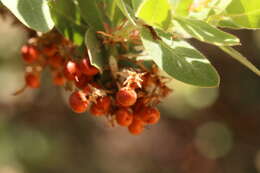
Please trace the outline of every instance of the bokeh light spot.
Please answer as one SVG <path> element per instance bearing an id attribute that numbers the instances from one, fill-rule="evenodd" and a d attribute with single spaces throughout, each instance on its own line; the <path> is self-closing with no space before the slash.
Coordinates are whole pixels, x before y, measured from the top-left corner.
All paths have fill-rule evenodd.
<path id="1" fill-rule="evenodd" d="M 190 119 L 195 118 L 197 114 L 194 114 L 194 111 L 203 109 L 208 107 L 215 103 L 219 95 L 219 91 L 218 88 L 200 88 L 185 84 L 179 81 L 175 80 L 173 80 L 170 86 L 172 86 L 174 93 L 167 98 L 165 100 L 162 105 L 162 106 L 165 110 L 169 110 L 169 112 L 172 112 L 171 115 L 172 116 L 179 119 Z"/>
<path id="2" fill-rule="evenodd" d="M 199 152 L 206 157 L 211 159 L 215 159 L 220 158 L 226 155 L 232 148 L 233 141 L 232 134 L 229 128 L 228 129 L 225 125 L 218 122 L 209 122 L 205 124 L 204 124 L 196 130 L 195 144 Z"/>

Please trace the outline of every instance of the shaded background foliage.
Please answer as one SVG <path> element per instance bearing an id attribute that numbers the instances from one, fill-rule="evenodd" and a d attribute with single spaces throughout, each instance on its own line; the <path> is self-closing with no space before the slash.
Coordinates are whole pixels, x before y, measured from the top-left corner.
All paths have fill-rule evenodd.
<path id="1" fill-rule="evenodd" d="M 124 129 L 119 127 L 109 128 L 104 120 L 95 118 L 89 115 L 75 115 L 66 105 L 66 94 L 63 90 L 52 85 L 47 70 L 42 78 L 44 85 L 38 90 L 29 90 L 21 95 L 14 97 L 12 93 L 23 85 L 23 64 L 19 55 L 19 49 L 29 36 L 28 30 L 20 25 L 9 15 L 0 18 L 0 87 L 0 173 L 38 173 L 45 172 L 52 173 L 91 172 L 122 173 L 133 172 L 140 173 L 144 172 L 177 173 L 227 173 L 231 172 L 242 173 L 255 173 L 260 172 L 260 92 L 260 82 L 258 77 L 250 71 L 224 54 L 213 46 L 203 44 L 194 40 L 195 45 L 209 58 L 222 77 L 220 89 L 201 89 L 193 87 L 174 81 L 175 91 L 160 107 L 162 118 L 159 124 L 148 129 L 140 136 L 132 136 Z M 251 61 L 259 67 L 260 32 L 245 31 L 232 32 L 240 38 L 243 45 L 239 50 L 247 57 L 251 57 Z"/>

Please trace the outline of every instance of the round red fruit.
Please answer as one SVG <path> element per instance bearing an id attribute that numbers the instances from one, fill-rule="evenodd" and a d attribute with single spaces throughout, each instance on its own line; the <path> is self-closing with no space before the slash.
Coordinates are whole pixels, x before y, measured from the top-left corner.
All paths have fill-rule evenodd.
<path id="1" fill-rule="evenodd" d="M 40 78 L 39 74 L 29 73 L 25 75 L 25 79 L 26 85 L 27 86 L 31 88 L 39 88 L 40 86 Z"/>
<path id="2" fill-rule="evenodd" d="M 23 60 L 28 63 L 32 63 L 36 61 L 39 57 L 39 52 L 35 46 L 29 45 L 25 45 L 21 48 L 21 52 Z"/>
<path id="3" fill-rule="evenodd" d="M 121 88 L 116 94 L 116 101 L 120 106 L 127 107 L 131 106 L 135 104 L 137 99 L 137 95 L 135 91 L 136 90 L 130 89 L 132 88 L 128 88 L 124 87 L 126 88 Z"/>
<path id="4" fill-rule="evenodd" d="M 93 115 L 98 116 L 105 115 L 109 113 L 111 106 L 111 100 L 109 96 L 104 96 L 106 97 L 102 97 L 98 99 L 97 98 L 97 103 L 93 104 L 90 110 L 90 111 Z"/>
<path id="5" fill-rule="evenodd" d="M 64 73 L 65 77 L 69 80 L 74 80 L 75 76 L 77 73 L 77 63 L 71 60 L 70 60 L 66 62 L 64 68 Z"/>
<path id="6" fill-rule="evenodd" d="M 142 121 L 146 123 L 147 124 L 155 124 L 159 121 L 160 117 L 160 113 L 158 109 L 156 108 L 150 107 L 146 107 L 142 109 L 139 114 Z"/>
<path id="7" fill-rule="evenodd" d="M 135 117 L 133 121 L 128 128 L 129 132 L 134 135 L 138 135 L 141 134 L 144 129 L 144 122 L 139 119 L 135 119 Z"/>
<path id="8" fill-rule="evenodd" d="M 92 88 L 102 89 L 100 88 L 102 88 L 99 84 L 94 82 L 90 82 L 90 83 L 86 85 L 83 89 L 83 91 L 86 95 L 91 93 L 92 92 Z"/>
<path id="9" fill-rule="evenodd" d="M 72 93 L 69 98 L 69 104 L 72 110 L 77 113 L 81 113 L 86 112 L 89 104 L 89 102 L 86 98 L 84 94 L 80 91 L 76 91 Z"/>
<path id="10" fill-rule="evenodd" d="M 54 74 L 53 79 L 53 84 L 58 86 L 62 86 L 66 83 L 66 79 L 65 78 L 62 74 L 63 73 L 58 72 Z"/>
<path id="11" fill-rule="evenodd" d="M 82 75 L 78 75 L 75 79 L 75 85 L 80 89 L 82 89 L 86 87 L 91 80 L 93 78 L 90 76 L 86 76 L 88 75 L 80 74 Z"/>
<path id="12" fill-rule="evenodd" d="M 56 68 L 62 67 L 64 63 L 64 59 L 60 56 L 62 55 L 57 54 L 52 56 L 51 55 L 48 59 L 48 62 L 51 67 Z"/>
<path id="13" fill-rule="evenodd" d="M 43 53 L 47 56 L 50 57 L 55 55 L 58 51 L 58 47 L 56 45 L 52 44 L 52 45 L 47 46 L 43 49 Z"/>
<path id="14" fill-rule="evenodd" d="M 125 108 L 119 108 L 121 109 L 117 110 L 115 114 L 116 116 L 117 123 L 122 126 L 128 126 L 132 123 L 133 119 L 133 115 L 130 111 Z"/>
<path id="15" fill-rule="evenodd" d="M 133 111 L 136 112 L 140 112 L 143 108 L 144 106 L 145 108 L 145 104 L 143 99 L 138 99 L 134 105 L 133 107 Z"/>
<path id="16" fill-rule="evenodd" d="M 95 116 L 100 116 L 104 115 L 104 113 L 97 104 L 93 104 L 90 109 L 90 113 Z"/>
<path id="17" fill-rule="evenodd" d="M 83 73 L 86 75 L 91 76 L 93 76 L 99 73 L 99 70 L 95 67 L 91 65 L 88 58 L 84 58 L 80 63 L 80 69 L 82 72 Z"/>

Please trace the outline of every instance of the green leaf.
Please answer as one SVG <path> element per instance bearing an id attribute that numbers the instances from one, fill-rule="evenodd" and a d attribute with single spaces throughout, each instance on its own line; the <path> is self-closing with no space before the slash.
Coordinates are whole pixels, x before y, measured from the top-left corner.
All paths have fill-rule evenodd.
<path id="1" fill-rule="evenodd" d="M 187 16 L 189 13 L 189 9 L 193 1 L 194 0 L 170 0 L 170 2 L 172 6 L 173 12 L 174 10 L 174 15 L 177 16 Z"/>
<path id="2" fill-rule="evenodd" d="M 78 2 L 82 17 L 84 18 L 86 23 L 90 26 L 97 31 L 99 31 L 104 30 L 103 25 L 103 16 L 100 9 L 99 5 L 98 0 L 75 0 Z"/>
<path id="3" fill-rule="evenodd" d="M 219 85 L 219 76 L 217 72 L 207 59 L 198 51 L 188 43 L 182 40 L 172 40 L 170 35 L 163 33 L 162 32 L 158 33 L 162 40 L 154 40 L 149 30 L 143 28 L 142 33 L 142 39 L 145 49 L 145 53 L 147 56 L 143 58 L 147 60 L 149 59 L 154 61 L 158 66 L 160 68 L 174 78 L 185 83 L 198 86 L 205 87 L 213 87 Z"/>
<path id="4" fill-rule="evenodd" d="M 123 13 L 121 11 L 117 5 L 117 1 L 116 0 L 110 1 L 112 0 L 105 0 L 103 1 L 107 4 L 106 7 L 105 13 L 109 20 L 110 27 L 114 28 L 114 27 L 118 26 L 119 23 L 124 19 L 125 19 L 125 17 Z"/>
<path id="5" fill-rule="evenodd" d="M 213 44 L 218 46 L 222 46 L 224 45 L 228 46 L 237 45 L 239 44 L 239 39 L 236 37 L 228 33 L 222 31 L 210 25 L 203 21 L 194 19 L 183 18 L 177 17 L 179 18 L 175 18 L 175 25 L 178 25 L 189 34 L 195 38 L 201 41 Z"/>
<path id="6" fill-rule="evenodd" d="M 141 3 L 143 3 L 144 0 L 132 0 L 132 4 L 134 11 L 138 11 L 137 10 Z"/>
<path id="7" fill-rule="evenodd" d="M 242 28 L 255 29 L 260 28 L 260 19 L 259 21 L 260 15 L 260 1 L 258 0 L 233 0 L 226 10 L 226 13 L 222 16 L 222 20 L 224 21 L 228 20 L 231 21 Z M 230 27 L 227 25 L 225 26 L 222 21 L 221 26 L 226 27 Z"/>
<path id="8" fill-rule="evenodd" d="M 189 17 L 201 20 L 206 20 L 212 16 L 217 16 L 223 12 L 225 11 L 225 10 L 232 1 L 233 0 L 197 0 L 199 1 L 194 1 L 190 9 Z M 212 20 L 211 18 L 210 20 Z"/>
<path id="9" fill-rule="evenodd" d="M 40 32 L 46 32 L 52 29 L 54 25 L 53 21 L 52 20 L 46 0 L 2 0 L 2 3 L 26 26 Z"/>
<path id="10" fill-rule="evenodd" d="M 102 51 L 101 45 L 98 39 L 97 39 L 95 30 L 91 28 L 89 28 L 86 33 L 85 38 L 85 44 L 87 48 L 89 57 L 91 64 L 98 68 L 102 73 L 104 68 L 104 67 L 106 64 L 105 58 Z"/>
<path id="11" fill-rule="evenodd" d="M 225 46 L 226 47 L 221 47 L 219 48 L 228 54 L 233 58 L 235 59 L 248 68 L 252 71 L 259 76 L 260 76 L 260 70 L 255 66 L 245 57 L 240 53 L 238 51 L 231 47 Z"/>
<path id="12" fill-rule="evenodd" d="M 220 27 L 226 28 L 237 29 L 242 29 L 243 27 L 239 25 L 236 24 L 232 19 L 228 18 L 227 18 L 223 20 L 223 19 L 221 16 L 222 20 L 220 19 L 216 19 L 216 21 L 214 21 L 214 19 L 213 18 L 213 22 L 216 23 L 217 26 Z"/>
<path id="13" fill-rule="evenodd" d="M 211 8 L 212 6 L 210 13 L 210 15 L 218 15 L 225 11 L 228 6 L 229 6 L 232 1 L 233 0 L 214 0 L 213 3 L 210 4 Z"/>
<path id="14" fill-rule="evenodd" d="M 139 7 L 139 8 L 136 13 L 136 16 L 143 20 L 148 24 L 153 26 L 156 27 L 164 29 L 168 29 L 168 28 L 171 23 L 171 8 L 169 3 L 168 0 L 160 0 L 160 2 L 157 1 L 159 0 L 145 0 Z"/>
<path id="15" fill-rule="evenodd" d="M 133 8 L 132 4 L 132 0 L 123 0 L 125 4 L 131 8 Z"/>
<path id="16" fill-rule="evenodd" d="M 105 2 L 107 5 L 107 15 L 111 21 L 114 19 L 116 9 L 117 5 L 117 1 L 113 0 L 114 1 L 109 0 L 105 0 Z"/>
<path id="17" fill-rule="evenodd" d="M 131 7 L 127 8 L 127 4 L 125 4 L 123 0 L 116 0 L 118 6 L 121 10 L 122 12 L 133 25 L 137 25 L 136 24 L 134 20 L 134 16 L 135 15 L 131 14 L 130 10 L 127 9 L 131 9 L 129 8 Z"/>
<path id="18" fill-rule="evenodd" d="M 61 0 L 57 1 L 50 1 L 49 5 L 53 20 L 54 20 L 55 24 L 55 26 L 59 32 L 65 36 L 68 39 L 74 42 L 76 44 L 81 46 L 84 41 L 84 37 L 87 26 L 82 23 L 81 17 L 79 11 L 79 10 L 76 5 L 70 0 Z"/>

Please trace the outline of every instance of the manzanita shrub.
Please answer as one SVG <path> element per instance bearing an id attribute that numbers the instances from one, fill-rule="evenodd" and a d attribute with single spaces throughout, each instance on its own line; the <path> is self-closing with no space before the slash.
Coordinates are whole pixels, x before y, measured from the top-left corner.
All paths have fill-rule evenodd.
<path id="1" fill-rule="evenodd" d="M 40 76 L 42 71 L 47 68 L 51 71 L 53 83 L 58 86 L 62 86 L 71 92 L 68 102 L 74 112 L 81 113 L 88 111 L 93 115 L 106 117 L 112 126 L 118 124 L 128 128 L 132 134 L 140 134 L 144 129 L 146 125 L 156 124 L 161 117 L 156 105 L 172 92 L 168 83 L 172 78 L 188 84 L 200 87 L 218 87 L 220 79 L 218 73 L 206 57 L 189 43 L 189 39 L 193 38 L 216 46 L 260 76 L 260 71 L 242 55 L 231 46 L 240 45 L 239 38 L 218 28 L 243 29 L 255 29 L 260 28 L 260 0 L 254 0 L 0 0 L 23 24 L 38 32 L 37 37 L 30 38 L 27 44 L 22 47 L 21 52 L 22 57 L 26 64 L 25 77 L 25 87 L 14 94 L 19 94 L 26 88 L 39 88 L 41 84 Z"/>

